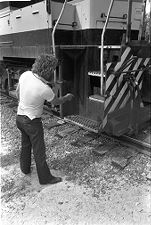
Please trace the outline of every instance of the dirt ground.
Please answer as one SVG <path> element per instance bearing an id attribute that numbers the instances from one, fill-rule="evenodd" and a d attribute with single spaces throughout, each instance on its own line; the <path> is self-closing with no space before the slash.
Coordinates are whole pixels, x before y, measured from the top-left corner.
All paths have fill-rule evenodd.
<path id="1" fill-rule="evenodd" d="M 34 160 L 32 163 L 32 171 L 31 175 L 23 175 L 20 171 L 19 164 L 20 134 L 15 125 L 15 115 L 14 110 L 2 105 L 1 108 L 1 224 L 6 225 L 42 225 L 46 224 L 55 225 L 147 225 L 151 224 L 151 182 L 147 177 L 147 170 L 150 165 L 150 158 L 141 154 L 135 154 L 130 164 L 122 171 L 112 166 L 110 160 L 112 152 L 103 157 L 97 157 L 92 154 L 92 147 L 86 146 L 78 147 L 74 147 L 70 145 L 71 140 L 66 138 L 60 139 L 54 135 L 58 128 L 54 128 L 49 131 L 45 130 L 45 137 L 47 152 L 48 163 L 53 174 L 63 178 L 63 182 L 52 185 L 40 185 L 38 181 Z"/>

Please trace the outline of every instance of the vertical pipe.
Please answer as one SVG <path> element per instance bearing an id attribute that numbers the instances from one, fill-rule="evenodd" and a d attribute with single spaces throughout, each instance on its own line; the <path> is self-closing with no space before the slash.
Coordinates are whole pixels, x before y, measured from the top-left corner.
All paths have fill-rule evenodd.
<path id="1" fill-rule="evenodd" d="M 10 78 L 9 69 L 6 69 L 7 73 L 8 85 L 8 94 L 10 90 Z"/>
<path id="2" fill-rule="evenodd" d="M 127 15 L 128 13 L 127 20 L 127 24 L 126 39 L 126 43 L 129 43 L 131 40 L 131 22 L 132 8 L 132 0 L 128 0 L 128 10 Z"/>
<path id="3" fill-rule="evenodd" d="M 56 57 L 55 43 L 55 38 L 54 35 L 55 37 L 55 32 L 60 20 L 61 20 L 61 18 L 63 14 L 67 1 L 68 0 L 65 0 L 62 7 L 61 11 L 57 20 L 54 26 L 52 33 L 52 43 L 53 53 Z"/>
<path id="4" fill-rule="evenodd" d="M 149 43 L 151 43 L 151 4 L 150 2 L 150 7 L 149 20 Z"/>
<path id="5" fill-rule="evenodd" d="M 103 84 L 104 70 L 103 56 L 104 46 L 104 36 L 105 32 L 109 19 L 109 18 L 112 8 L 114 1 L 115 0 L 111 0 L 107 15 L 107 16 L 103 29 L 101 37 L 101 55 L 100 59 L 101 63 L 100 61 L 101 69 L 101 88 L 100 92 L 102 92 L 99 94 L 103 95 Z"/>
<path id="6" fill-rule="evenodd" d="M 60 20 L 61 20 L 61 18 L 63 14 L 67 1 L 68 0 L 65 0 L 62 7 L 61 11 L 57 20 L 53 29 L 52 34 L 52 43 L 53 53 L 56 57 L 55 43 L 55 32 Z M 57 79 L 56 76 L 56 71 L 54 71 L 54 81 L 55 83 Z"/>
<path id="7" fill-rule="evenodd" d="M 48 28 L 48 40 L 49 52 L 51 53 L 52 50 L 51 49 L 52 42 L 51 44 L 52 40 L 51 42 L 51 32 L 52 28 L 51 30 L 52 26 L 52 10 L 51 9 L 52 5 L 51 0 L 47 0 L 49 1 L 49 3 L 48 7 L 46 4 L 46 6 L 47 10 L 47 14 Z M 47 1 L 46 2 L 47 5 L 48 4 Z"/>
<path id="8" fill-rule="evenodd" d="M 146 8 L 146 0 L 144 0 L 142 4 L 142 8 L 143 6 L 142 11 L 142 15 L 140 27 L 139 33 L 138 40 L 142 40 L 145 39 L 145 31 L 146 27 L 145 22 Z"/>
<path id="9" fill-rule="evenodd" d="M 62 79 L 62 62 L 60 62 L 59 67 L 59 77 L 60 89 L 60 93 L 59 94 L 61 98 L 63 94 L 62 91 L 62 82 L 63 84 Z M 60 108 L 60 117 L 63 118 L 63 108 L 61 103 Z"/>
<path id="10" fill-rule="evenodd" d="M 58 18 L 56 22 L 52 31 L 52 45 L 53 53 L 56 57 L 55 41 L 55 32 L 58 25 L 61 19 L 65 9 L 67 2 L 67 0 L 64 1 L 64 2 Z M 59 65 L 59 79 L 60 85 L 59 92 L 59 96 L 62 97 L 62 67 L 63 66 Z M 54 83 L 56 83 L 57 79 L 56 73 L 56 69 L 54 72 Z M 59 108 L 60 110 L 60 116 L 63 117 L 62 106 L 61 104 Z"/>

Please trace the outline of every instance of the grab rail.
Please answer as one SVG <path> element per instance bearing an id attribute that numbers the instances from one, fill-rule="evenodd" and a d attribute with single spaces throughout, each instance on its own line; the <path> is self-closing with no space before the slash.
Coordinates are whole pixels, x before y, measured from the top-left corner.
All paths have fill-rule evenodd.
<path id="1" fill-rule="evenodd" d="M 62 7 L 61 11 L 57 20 L 52 31 L 52 43 L 53 53 L 56 57 L 55 43 L 55 38 L 54 35 L 55 37 L 55 32 L 61 18 L 63 14 L 65 7 L 67 3 L 67 0 L 65 0 Z M 54 82 L 56 82 L 56 70 L 54 73 Z"/>
<path id="2" fill-rule="evenodd" d="M 62 7 L 61 11 L 57 20 L 52 31 L 52 43 L 53 51 L 54 55 L 56 55 L 55 46 L 55 38 L 54 37 L 56 29 L 63 14 L 67 1 L 68 0 L 65 0 Z"/>
<path id="3" fill-rule="evenodd" d="M 101 85 L 100 83 L 101 89 L 100 88 L 101 93 L 99 94 L 103 95 L 103 83 L 104 69 L 103 57 L 104 43 L 104 36 L 106 29 L 109 19 L 109 18 L 112 8 L 114 1 L 115 0 L 111 0 L 107 15 L 105 23 L 103 29 L 101 36 L 101 57 L 100 61 L 102 62 L 100 62 L 101 68 Z"/>

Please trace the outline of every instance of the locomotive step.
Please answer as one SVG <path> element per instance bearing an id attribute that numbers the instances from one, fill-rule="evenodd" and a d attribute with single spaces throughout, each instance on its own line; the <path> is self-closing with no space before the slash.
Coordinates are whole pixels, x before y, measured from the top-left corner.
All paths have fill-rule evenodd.
<path id="1" fill-rule="evenodd" d="M 71 115 L 73 116 L 68 116 L 64 118 L 64 120 L 71 123 L 79 126 L 87 130 L 91 131 L 95 133 L 98 133 L 100 124 L 97 122 L 93 120 L 91 120 L 87 118 L 77 115 Z"/>

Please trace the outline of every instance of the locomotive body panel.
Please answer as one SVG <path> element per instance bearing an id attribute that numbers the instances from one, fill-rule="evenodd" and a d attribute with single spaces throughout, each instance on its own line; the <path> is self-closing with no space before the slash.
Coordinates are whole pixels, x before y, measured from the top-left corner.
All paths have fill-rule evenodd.
<path id="1" fill-rule="evenodd" d="M 110 2 L 110 0 L 86 0 L 80 1 L 76 0 L 78 1 L 72 1 L 69 3 L 76 6 L 76 22 L 80 25 L 75 28 L 77 29 L 83 29 L 81 30 L 88 29 L 103 29 L 108 9 Z M 113 6 L 111 14 L 111 17 L 108 24 L 108 29 L 118 29 L 116 30 L 122 29 L 126 29 L 127 15 L 127 9 L 128 1 L 126 0 L 115 0 Z M 132 20 L 131 29 L 134 30 L 139 30 L 141 22 L 143 6 L 142 4 L 142 0 L 133 0 L 132 9 Z"/>
<path id="2" fill-rule="evenodd" d="M 52 26 L 52 22 L 55 22 L 59 15 L 62 5 L 61 3 L 52 2 L 52 6 L 53 10 L 52 14 L 47 14 L 46 9 L 46 2 L 42 1 L 32 5 L 19 9 L 12 10 L 8 7 L 2 10 L 0 14 L 0 49 L 1 47 L 0 56 L 0 61 L 5 57 L 16 57 L 33 58 L 37 57 L 41 53 L 46 53 L 50 52 Z M 72 25 L 74 21 L 74 6 L 68 5 L 58 27 L 59 30 L 62 31 L 66 30 L 67 32 L 73 30 Z M 52 18 L 53 15 L 53 20 Z"/>

